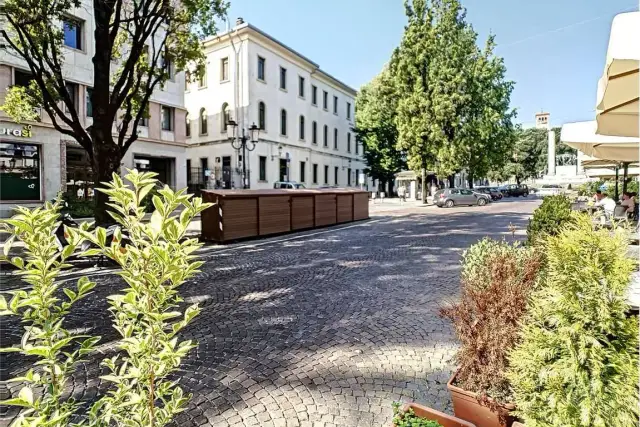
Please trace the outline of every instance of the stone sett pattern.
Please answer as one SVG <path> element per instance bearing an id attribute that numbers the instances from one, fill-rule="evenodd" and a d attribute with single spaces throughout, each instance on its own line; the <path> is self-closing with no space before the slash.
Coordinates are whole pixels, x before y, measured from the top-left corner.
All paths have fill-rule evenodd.
<path id="1" fill-rule="evenodd" d="M 201 274 L 181 289 L 187 303 L 199 302 L 204 310 L 183 335 L 198 341 L 199 345 L 184 361 L 178 376 L 180 385 L 193 396 L 186 411 L 176 416 L 175 426 L 390 426 L 393 401 L 416 401 L 447 412 L 452 412 L 446 383 L 455 364 L 452 359 L 457 345 L 450 325 L 438 316 L 439 307 L 458 295 L 459 261 L 462 250 L 486 235 L 511 237 L 507 227 L 510 222 L 517 226 L 521 236 L 528 216 L 538 202 L 499 203 L 483 208 L 438 209 L 417 207 L 388 209 L 372 220 L 342 227 L 231 245 L 201 251 L 207 261 Z M 113 274 L 97 274 L 98 289 L 92 297 L 79 304 L 69 320 L 70 327 L 102 336 L 99 354 L 81 366 L 69 381 L 69 393 L 89 403 L 108 387 L 99 381 L 101 358 L 113 355 L 116 335 L 110 325 L 105 297 L 123 284 Z M 28 359 L 10 354 L 0 354 L 2 380 L 20 373 L 28 367 Z M 20 339 L 19 324 L 13 320 L 3 321 L 2 338 L 3 347 Z M 10 384 L 0 397 L 19 391 L 20 384 Z M 2 423 L 15 417 L 16 411 L 5 408 Z M 1 279 L 11 287 L 11 279 Z"/>

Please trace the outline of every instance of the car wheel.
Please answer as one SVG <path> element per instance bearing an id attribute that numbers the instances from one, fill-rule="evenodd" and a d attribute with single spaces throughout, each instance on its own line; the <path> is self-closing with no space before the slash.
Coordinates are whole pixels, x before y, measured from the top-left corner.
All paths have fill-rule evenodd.
<path id="1" fill-rule="evenodd" d="M 454 206 L 454 201 L 452 200 L 447 200 L 445 203 L 445 207 L 450 208 Z"/>
<path id="2" fill-rule="evenodd" d="M 528 197 L 529 193 L 524 193 L 523 195 L 524 197 Z"/>
<path id="3" fill-rule="evenodd" d="M 482 206 L 486 205 L 487 202 L 485 198 L 479 198 L 477 202 L 478 206 Z"/>

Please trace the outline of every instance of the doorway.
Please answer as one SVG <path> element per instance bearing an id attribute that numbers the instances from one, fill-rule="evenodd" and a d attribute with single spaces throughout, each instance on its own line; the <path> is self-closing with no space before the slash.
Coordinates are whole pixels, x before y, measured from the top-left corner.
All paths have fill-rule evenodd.
<path id="1" fill-rule="evenodd" d="M 229 156 L 226 156 L 222 157 L 222 178 L 223 188 L 226 189 L 231 189 L 231 157 Z"/>
<path id="2" fill-rule="evenodd" d="M 279 162 L 279 181 L 284 182 L 284 181 L 288 181 L 287 164 L 287 160 L 285 159 L 280 159 Z"/>

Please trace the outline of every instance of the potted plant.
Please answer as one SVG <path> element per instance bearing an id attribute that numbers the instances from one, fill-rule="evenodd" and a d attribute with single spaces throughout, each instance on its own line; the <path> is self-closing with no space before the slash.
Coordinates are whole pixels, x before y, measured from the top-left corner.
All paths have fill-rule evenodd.
<path id="1" fill-rule="evenodd" d="M 508 364 L 508 352 L 515 347 L 520 329 L 519 321 L 526 312 L 527 300 L 537 280 L 542 261 L 536 249 L 532 247 L 522 247 L 517 242 L 513 244 L 486 239 L 471 247 L 463 256 L 463 267 L 461 277 L 461 299 L 441 309 L 441 315 L 451 321 L 461 345 L 455 357 L 459 366 L 447 385 L 451 394 L 455 416 L 483 427 L 510 426 L 513 420 L 509 412 L 514 409 L 509 383 L 505 375 Z"/>
<path id="2" fill-rule="evenodd" d="M 507 376 L 513 388 L 518 417 L 528 426 L 632 426 L 638 423 L 638 319 L 626 316 L 627 307 L 626 296 L 635 262 L 626 256 L 627 242 L 624 233 L 594 229 L 589 217 L 583 217 L 556 236 L 548 239 L 546 245 L 547 259 L 546 276 L 541 286 L 532 293 L 528 312 L 521 334 L 521 339 L 511 354 Z"/>
<path id="3" fill-rule="evenodd" d="M 428 407 L 415 403 L 411 403 L 405 404 L 401 409 L 399 403 L 394 403 L 393 407 L 394 411 L 393 426 L 396 427 L 475 427 L 475 425 L 459 418 L 446 414 Z"/>

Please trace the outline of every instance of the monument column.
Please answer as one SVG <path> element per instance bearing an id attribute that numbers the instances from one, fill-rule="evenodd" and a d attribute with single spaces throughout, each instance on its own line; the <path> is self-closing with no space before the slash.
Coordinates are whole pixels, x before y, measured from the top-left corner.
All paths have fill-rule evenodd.
<path id="1" fill-rule="evenodd" d="M 555 176 L 556 151 L 555 140 L 555 130 L 548 130 L 548 167 L 547 176 Z"/>

